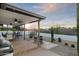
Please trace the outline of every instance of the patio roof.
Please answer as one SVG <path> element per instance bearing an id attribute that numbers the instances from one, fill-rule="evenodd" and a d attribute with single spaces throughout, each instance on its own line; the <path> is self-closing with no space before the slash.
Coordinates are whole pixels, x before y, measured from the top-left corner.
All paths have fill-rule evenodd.
<path id="1" fill-rule="evenodd" d="M 25 10 L 22 9 L 11 5 L 2 3 L 1 5 L 0 3 L 0 24 L 8 24 L 13 23 L 15 19 L 16 19 L 22 23 L 19 24 L 25 24 L 29 23 L 34 22 L 45 19 L 46 17 L 39 15 L 29 11 Z"/>

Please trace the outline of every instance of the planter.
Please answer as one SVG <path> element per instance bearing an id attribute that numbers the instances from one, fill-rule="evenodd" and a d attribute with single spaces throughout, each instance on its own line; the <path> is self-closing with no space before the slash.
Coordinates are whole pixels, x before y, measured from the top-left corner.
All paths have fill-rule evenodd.
<path id="1" fill-rule="evenodd" d="M 59 36 L 58 41 L 58 42 L 62 42 L 61 38 Z"/>

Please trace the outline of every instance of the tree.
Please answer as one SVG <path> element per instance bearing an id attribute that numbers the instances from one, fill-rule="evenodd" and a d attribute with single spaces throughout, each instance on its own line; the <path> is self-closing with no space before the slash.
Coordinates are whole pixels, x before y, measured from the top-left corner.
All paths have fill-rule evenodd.
<path id="1" fill-rule="evenodd" d="M 54 42 L 54 31 L 53 27 L 50 28 L 51 38 L 51 42 Z"/>
<path id="2" fill-rule="evenodd" d="M 77 4 L 77 47 L 78 57 L 79 55 L 79 4 Z"/>

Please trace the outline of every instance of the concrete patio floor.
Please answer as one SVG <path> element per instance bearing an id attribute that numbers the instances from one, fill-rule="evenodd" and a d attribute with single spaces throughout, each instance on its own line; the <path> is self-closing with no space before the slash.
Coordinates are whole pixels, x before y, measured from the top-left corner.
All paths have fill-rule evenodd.
<path id="1" fill-rule="evenodd" d="M 45 43 L 40 47 L 37 47 L 39 46 L 32 41 L 34 40 L 22 40 L 18 39 L 20 40 L 16 40 L 12 42 L 14 51 L 14 56 L 59 56 L 59 55 L 53 52 L 49 51 L 47 46 L 49 45 L 50 46 L 50 44 L 47 45 L 47 42 L 43 42 Z M 46 49 L 45 47 L 46 44 Z M 44 48 L 43 46 L 44 44 Z M 55 45 L 55 44 L 54 43 L 54 45 Z M 53 45 L 52 46 L 53 48 Z M 51 47 L 49 47 L 49 48 L 50 48 Z"/>
<path id="2" fill-rule="evenodd" d="M 22 56 L 61 56 L 59 54 L 55 53 L 43 48 L 39 47 L 39 48 L 29 51 L 28 52 L 23 54 Z"/>
<path id="3" fill-rule="evenodd" d="M 37 48 L 38 46 L 37 45 L 33 43 L 33 41 L 21 40 L 17 39 L 19 40 L 16 40 L 12 42 L 14 51 L 14 56 L 22 55 L 23 53 Z"/>

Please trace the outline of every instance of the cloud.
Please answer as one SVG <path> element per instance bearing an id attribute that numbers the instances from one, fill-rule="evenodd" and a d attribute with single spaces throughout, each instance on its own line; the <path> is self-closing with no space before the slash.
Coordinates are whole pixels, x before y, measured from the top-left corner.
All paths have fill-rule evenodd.
<path id="1" fill-rule="evenodd" d="M 40 4 L 36 6 L 33 7 L 39 10 L 38 11 L 38 12 L 45 13 L 49 13 L 58 9 L 57 4 L 45 3 L 44 4 Z"/>
<path id="2" fill-rule="evenodd" d="M 76 17 L 75 15 L 74 17 L 73 17 L 62 19 L 59 21 L 54 21 L 53 24 L 51 22 L 51 25 L 60 25 L 58 26 L 65 27 L 76 27 L 77 22 Z"/>
<path id="3" fill-rule="evenodd" d="M 46 22 L 41 23 L 41 27 L 42 27 L 46 28 L 44 27 L 49 28 L 52 26 L 55 27 L 59 26 L 62 27 L 68 27 L 66 28 L 71 27 L 76 27 L 77 25 L 76 26 L 77 23 L 76 16 L 73 16 L 71 17 L 59 19 L 55 20 L 57 19 L 53 20 L 52 19 L 49 23 L 49 20 L 45 21 Z"/>
<path id="4" fill-rule="evenodd" d="M 45 14 L 53 12 L 58 11 L 64 7 L 68 6 L 70 4 L 62 4 L 50 3 L 41 3 L 41 4 L 33 6 L 33 8 L 37 9 L 37 12 L 40 13 Z"/>

